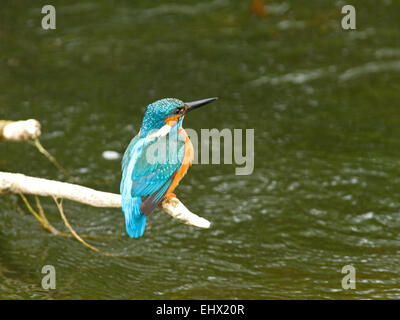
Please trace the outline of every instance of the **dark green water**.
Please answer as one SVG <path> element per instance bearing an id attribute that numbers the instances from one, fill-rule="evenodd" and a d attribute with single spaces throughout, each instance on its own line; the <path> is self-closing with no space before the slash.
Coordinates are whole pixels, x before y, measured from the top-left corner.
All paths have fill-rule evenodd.
<path id="1" fill-rule="evenodd" d="M 250 176 L 235 176 L 235 165 L 194 165 L 176 191 L 180 199 L 193 211 L 212 221 L 212 229 L 202 230 L 180 224 L 162 211 L 151 213 L 143 239 L 133 240 L 126 235 L 122 213 L 117 209 L 99 209 L 65 200 L 65 211 L 77 233 L 101 236 L 101 240 L 87 240 L 102 250 L 130 256 L 126 258 L 105 257 L 89 250 L 73 239 L 53 236 L 43 231 L 15 195 L 0 196 L 0 298 L 21 299 L 97 299 L 101 298 L 144 299 L 318 299 L 400 299 L 400 1 L 357 1 L 357 31 L 343 31 L 340 25 L 342 1 L 268 1 L 269 15 L 264 18 L 249 14 L 250 1 L 217 0 L 168 2 L 158 1 L 51 1 L 57 10 L 57 30 L 44 31 L 41 27 L 41 1 L 6 1 L 0 5 L 0 119 L 38 119 L 42 124 L 42 144 L 84 185 L 108 192 L 119 192 L 120 160 L 105 160 L 101 154 L 108 149 L 122 153 L 139 128 L 144 106 L 162 97 L 176 97 L 187 101 L 219 95 L 218 102 L 187 116 L 184 125 L 190 128 L 255 128 L 255 170 Z M 0 170 L 59 180 L 68 180 L 29 144 L 0 142 Z M 41 288 L 42 267 L 49 264 L 57 269 L 57 290 L 47 291 Z M 342 290 L 342 267 L 349 264 L 356 268 L 356 290 Z M 51 199 L 42 199 L 49 221 L 58 229 L 66 230 Z"/>

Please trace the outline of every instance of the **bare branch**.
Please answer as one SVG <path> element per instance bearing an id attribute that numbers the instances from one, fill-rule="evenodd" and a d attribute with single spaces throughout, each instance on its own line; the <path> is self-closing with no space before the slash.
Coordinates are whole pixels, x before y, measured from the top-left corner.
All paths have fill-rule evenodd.
<path id="1" fill-rule="evenodd" d="M 41 135 L 41 127 L 39 121 L 32 119 L 27 120 L 13 121 L 4 120 L 0 120 L 0 140 L 15 141 L 22 141 L 34 139 Z"/>
<path id="2" fill-rule="evenodd" d="M 121 207 L 121 195 L 117 194 L 99 191 L 78 185 L 74 184 L 39 178 L 26 176 L 26 175 L 14 173 L 0 172 L 0 193 L 31 194 L 41 196 L 49 196 L 55 198 L 63 198 L 82 203 L 96 207 L 102 207 L 117 208 Z M 201 228 L 210 228 L 210 223 L 207 219 L 202 218 L 191 212 L 176 198 L 168 198 L 163 200 L 159 207 L 174 218 L 183 223 Z"/>

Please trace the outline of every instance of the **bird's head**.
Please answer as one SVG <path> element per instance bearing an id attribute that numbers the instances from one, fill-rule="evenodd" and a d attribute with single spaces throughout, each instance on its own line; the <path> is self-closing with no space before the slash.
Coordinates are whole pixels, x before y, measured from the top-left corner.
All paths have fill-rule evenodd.
<path id="1" fill-rule="evenodd" d="M 176 98 L 166 98 L 154 102 L 148 105 L 145 112 L 140 133 L 140 137 L 146 137 L 150 134 L 156 136 L 166 135 L 172 127 L 176 125 L 181 126 L 184 116 L 189 112 L 197 108 L 216 100 L 218 98 L 210 98 L 186 103 Z"/>

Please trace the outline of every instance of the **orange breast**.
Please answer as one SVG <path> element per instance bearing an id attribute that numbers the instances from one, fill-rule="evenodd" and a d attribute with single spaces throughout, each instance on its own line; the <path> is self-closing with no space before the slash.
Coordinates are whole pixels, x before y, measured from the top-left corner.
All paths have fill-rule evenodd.
<path id="1" fill-rule="evenodd" d="M 179 131 L 180 134 L 183 138 L 185 142 L 184 155 L 183 162 L 180 168 L 170 186 L 166 194 L 171 193 L 172 193 L 186 173 L 189 167 L 192 163 L 194 156 L 194 149 L 192 143 L 189 138 L 187 134 L 183 128 L 182 127 Z"/>

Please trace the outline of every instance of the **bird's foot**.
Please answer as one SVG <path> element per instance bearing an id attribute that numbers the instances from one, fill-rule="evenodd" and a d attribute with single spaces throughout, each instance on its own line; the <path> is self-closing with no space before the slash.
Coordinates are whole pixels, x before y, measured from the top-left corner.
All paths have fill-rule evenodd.
<path id="1" fill-rule="evenodd" d="M 176 198 L 176 194 L 172 193 L 167 193 L 164 198 Z"/>

